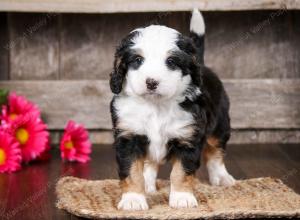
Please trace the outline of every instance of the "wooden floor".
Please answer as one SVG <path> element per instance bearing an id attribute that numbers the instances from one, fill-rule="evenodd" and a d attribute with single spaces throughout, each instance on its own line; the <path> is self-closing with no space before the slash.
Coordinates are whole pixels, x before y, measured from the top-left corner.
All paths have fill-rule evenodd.
<path id="1" fill-rule="evenodd" d="M 55 206 L 56 197 L 54 192 L 55 184 L 61 175 L 70 175 L 90 179 L 94 179 L 117 178 L 117 171 L 114 156 L 114 152 L 111 146 L 93 146 L 92 161 L 88 164 L 70 163 L 64 163 L 60 161 L 59 153 L 56 149 L 52 151 L 52 158 L 47 162 L 36 162 L 26 166 L 19 172 L 12 174 L 0 174 L 0 219 L 20 219 L 24 220 L 35 219 L 53 219 L 57 220 L 62 219 L 80 219 L 63 211 L 58 210 Z M 227 151 L 226 162 L 228 169 L 233 176 L 239 179 L 267 176 L 273 176 L 281 179 L 289 186 L 300 194 L 300 145 L 230 145 Z M 166 165 L 161 170 L 159 176 L 162 178 L 168 178 L 170 166 Z M 197 175 L 203 180 L 207 180 L 207 175 L 202 168 Z"/>

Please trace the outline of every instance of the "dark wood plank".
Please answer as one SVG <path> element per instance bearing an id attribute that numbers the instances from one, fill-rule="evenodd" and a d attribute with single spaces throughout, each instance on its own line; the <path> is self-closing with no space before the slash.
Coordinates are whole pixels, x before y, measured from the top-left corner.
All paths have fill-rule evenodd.
<path id="1" fill-rule="evenodd" d="M 300 153 L 300 142 L 297 143 L 299 144 L 290 145 L 287 147 L 283 144 L 278 145 L 278 150 L 281 151 L 285 159 L 290 161 L 296 165 L 293 166 L 298 167 L 299 170 L 300 168 L 300 159 L 299 161 Z M 299 171 L 300 173 L 300 170 Z"/>
<path id="2" fill-rule="evenodd" d="M 300 12 L 298 11 L 292 11 L 289 16 L 290 16 L 289 29 L 288 28 L 289 38 L 291 42 L 292 48 L 300 48 L 300 44 L 299 37 L 296 36 L 300 36 Z M 291 68 L 295 68 L 292 71 L 296 73 L 299 73 L 295 76 L 299 78 L 300 76 L 300 65 L 296 63 L 290 62 Z M 296 50 L 292 50 L 291 52 L 291 56 L 294 56 L 294 59 L 300 60 L 300 53 Z"/>
<path id="3" fill-rule="evenodd" d="M 160 24 L 167 25 L 188 35 L 190 12 L 161 12 L 159 13 L 109 14 L 103 15 L 85 15 L 73 14 L 63 15 L 61 19 L 61 25 L 58 25 L 56 14 L 11 14 L 10 19 L 11 57 L 12 79 L 57 79 L 60 65 L 62 79 L 108 79 L 112 67 L 114 50 L 121 39 L 132 30 L 138 27 L 153 24 Z M 205 59 L 207 65 L 215 70 L 221 78 L 299 78 L 299 55 L 298 50 L 300 34 L 298 20 L 300 12 L 279 10 L 277 11 L 235 12 L 224 12 L 204 13 L 207 30 Z M 59 41 L 61 37 L 61 52 L 58 51 Z"/>
<path id="4" fill-rule="evenodd" d="M 298 23 L 300 12 L 296 11 L 277 10 L 273 11 L 223 12 L 205 12 L 204 16 L 206 24 L 206 45 L 205 60 L 207 65 L 215 70 L 221 78 L 299 78 L 299 65 L 298 40 L 300 35 Z M 63 15 L 62 19 L 61 38 L 62 42 L 61 47 L 61 58 L 62 78 L 67 79 L 108 79 L 112 66 L 115 48 L 123 37 L 135 28 L 152 24 L 162 24 L 176 29 L 185 34 L 189 32 L 190 12 L 161 12 L 159 13 L 111 14 L 101 15 Z"/>
<path id="5" fill-rule="evenodd" d="M 19 80 L 40 79 L 44 80 L 49 79 L 58 79 L 59 67 L 59 45 L 57 23 L 57 14 L 23 14 L 9 13 L 10 49 L 10 78 L 14 80 Z"/>
<path id="6" fill-rule="evenodd" d="M 112 70 L 112 66 L 115 49 L 121 38 L 123 37 L 133 29 L 140 26 L 152 17 L 154 18 L 153 14 L 148 15 L 136 14 L 138 15 L 124 14 L 100 15 L 81 15 L 76 14 L 72 15 L 63 15 L 61 25 L 61 79 L 107 79 Z"/>
<path id="7" fill-rule="evenodd" d="M 70 216 L 67 212 L 59 210 L 55 207 L 56 196 L 55 195 L 55 185 L 59 178 L 63 176 L 70 175 L 93 180 L 112 178 L 117 178 L 117 170 L 114 152 L 112 145 L 93 146 L 92 160 L 88 164 L 70 163 L 61 162 L 58 149 L 56 147 L 51 150 L 52 156 L 51 160 L 47 161 L 34 162 L 28 165 L 25 165 L 21 171 L 11 174 L 0 174 L 0 209 L 1 219 L 8 218 L 13 220 L 16 219 L 81 219 L 74 216 Z M 227 148 L 227 155 L 225 161 L 230 172 L 238 179 L 252 178 L 266 176 L 271 176 L 282 179 L 285 183 L 300 194 L 300 169 L 299 160 L 300 162 L 299 145 L 229 145 Z M 168 163 L 160 168 L 159 178 L 169 179 L 171 165 Z M 207 174 L 199 173 L 205 170 L 203 166 L 197 176 L 203 181 L 207 181 Z"/>
<path id="8" fill-rule="evenodd" d="M 0 13 L 0 80 L 5 80 L 9 79 L 9 45 L 8 28 L 7 13 Z"/>
<path id="9" fill-rule="evenodd" d="M 152 24 L 164 24 L 180 30 L 187 28 L 186 23 L 187 13 L 178 13 L 163 12 L 159 13 L 116 14 L 102 15 L 80 15 L 76 14 L 72 15 L 62 15 L 61 30 L 61 73 L 60 75 L 61 79 L 108 79 L 112 69 L 115 49 L 123 37 L 133 30 L 139 27 Z"/>
<path id="10" fill-rule="evenodd" d="M 85 218 L 79 217 L 74 215 L 71 215 L 71 220 L 78 220 L 87 219 Z"/>
<path id="11" fill-rule="evenodd" d="M 249 178 L 269 176 L 281 179 L 285 183 L 299 193 L 300 191 L 299 176 L 300 178 L 300 165 L 290 160 L 288 156 L 284 155 L 278 148 L 278 145 L 233 145 L 228 147 L 227 154 L 227 160 L 235 160 L 237 164 L 245 175 L 245 176 L 240 179 Z M 293 147 L 293 145 L 284 145 L 285 148 Z M 292 151 L 292 155 L 293 154 L 298 152 Z M 297 155 L 298 161 L 300 155 Z M 241 177 L 237 176 L 238 180 Z M 299 147 L 299 144 L 296 146 Z"/>
<path id="12" fill-rule="evenodd" d="M 5 184 L 1 186 L 1 192 L 3 192 L 3 187 L 5 187 L 7 197 L 2 198 L 7 201 L 4 213 L 2 214 L 8 219 L 51 219 L 52 205 L 55 201 L 53 195 L 49 198 L 49 191 L 53 192 L 53 188 L 55 184 L 54 179 L 50 179 L 51 177 L 49 176 L 51 164 L 43 162 L 45 163 L 36 163 L 29 166 L 25 166 L 22 171 L 12 174 L 1 174 L 1 182 Z"/>
<path id="13" fill-rule="evenodd" d="M 233 12 L 229 14 L 224 12 L 214 13 L 209 13 L 205 14 L 205 18 L 207 30 L 205 59 L 206 65 L 211 67 L 223 78 L 299 78 L 299 55 L 298 50 L 295 44 L 300 45 L 291 39 L 295 38 L 299 39 L 299 33 L 295 32 L 296 27 L 296 18 L 292 23 L 292 13 L 299 17 L 299 12 L 291 12 L 283 10 L 284 11 L 240 12 Z"/>
<path id="14" fill-rule="evenodd" d="M 117 174 L 114 159 L 114 155 L 112 151 L 112 147 L 105 147 L 101 148 L 96 148 L 92 156 L 92 162 L 87 164 L 69 163 L 62 162 L 59 157 L 59 153 L 55 148 L 52 159 L 48 162 L 35 162 L 26 166 L 19 172 L 12 174 L 0 174 L 0 196 L 2 211 L 2 216 L 11 219 L 70 219 L 70 215 L 64 211 L 58 210 L 55 206 L 56 197 L 55 196 L 55 185 L 59 178 L 67 175 L 71 175 L 83 178 L 94 179 L 117 178 Z"/>

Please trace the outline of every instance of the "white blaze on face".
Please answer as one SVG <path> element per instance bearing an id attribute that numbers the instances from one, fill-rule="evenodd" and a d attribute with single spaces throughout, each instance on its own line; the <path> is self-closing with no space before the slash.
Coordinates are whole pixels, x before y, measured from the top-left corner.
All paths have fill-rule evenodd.
<path id="1" fill-rule="evenodd" d="M 181 95 L 183 91 L 187 88 L 191 80 L 190 75 L 183 76 L 180 69 L 170 70 L 166 64 L 166 59 L 170 56 L 172 51 L 180 50 L 176 44 L 177 38 L 179 33 L 175 30 L 164 26 L 153 25 L 149 27 L 137 29 L 139 33 L 133 40 L 134 44 L 132 47 L 140 55 L 144 58 L 142 65 L 136 69 L 128 69 L 124 92 L 130 96 L 143 96 L 147 92 L 146 81 L 147 77 L 158 81 L 159 83 L 155 92 L 160 95 L 162 99 L 169 99 Z"/>

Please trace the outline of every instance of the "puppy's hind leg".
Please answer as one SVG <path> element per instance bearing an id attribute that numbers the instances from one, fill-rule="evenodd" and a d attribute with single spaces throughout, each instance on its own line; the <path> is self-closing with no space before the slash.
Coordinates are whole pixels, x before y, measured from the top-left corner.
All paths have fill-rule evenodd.
<path id="1" fill-rule="evenodd" d="M 229 186 L 234 185 L 235 181 L 235 180 L 228 172 L 225 166 L 223 159 L 224 158 L 223 149 L 219 146 L 220 144 L 218 138 L 214 137 L 210 136 L 212 137 L 208 137 L 206 146 L 203 150 L 204 159 L 205 161 L 208 172 L 209 178 L 211 185 L 222 186 Z"/>

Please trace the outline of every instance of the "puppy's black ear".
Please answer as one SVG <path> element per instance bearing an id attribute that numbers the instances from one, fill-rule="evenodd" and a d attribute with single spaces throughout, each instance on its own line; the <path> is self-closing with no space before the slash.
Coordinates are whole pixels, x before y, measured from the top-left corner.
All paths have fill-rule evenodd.
<path id="1" fill-rule="evenodd" d="M 110 75 L 110 86 L 111 90 L 114 94 L 118 94 L 122 91 L 122 87 L 125 80 L 128 68 L 127 61 L 128 63 L 128 58 L 130 55 L 131 51 L 130 47 L 133 46 L 133 41 L 134 37 L 138 35 L 139 31 L 133 31 L 124 38 L 121 42 L 116 51 L 113 71 Z"/>
<path id="2" fill-rule="evenodd" d="M 122 64 L 122 58 L 117 55 L 116 56 L 114 63 L 114 67 L 113 71 L 110 75 L 110 85 L 111 91 L 115 94 L 119 94 L 122 90 L 122 88 L 125 77 L 127 70 L 126 66 L 123 62 Z"/>
<path id="3" fill-rule="evenodd" d="M 179 35 L 178 37 L 177 44 L 180 50 L 184 52 L 190 58 L 186 60 L 186 64 L 185 68 L 186 68 L 185 72 L 191 76 L 193 84 L 200 88 L 201 88 L 202 84 L 201 77 L 201 66 L 202 64 L 199 59 L 196 46 L 191 38 L 183 35 Z"/>

